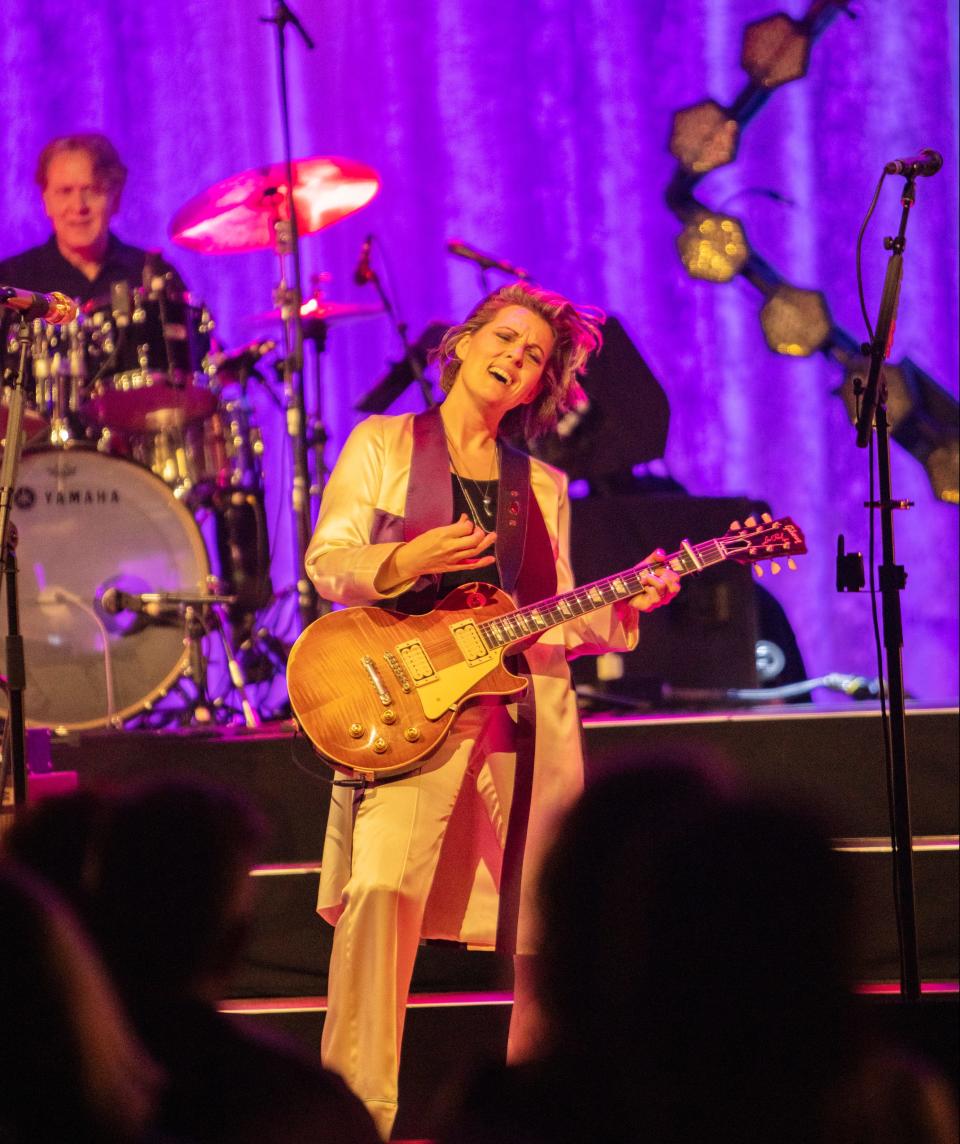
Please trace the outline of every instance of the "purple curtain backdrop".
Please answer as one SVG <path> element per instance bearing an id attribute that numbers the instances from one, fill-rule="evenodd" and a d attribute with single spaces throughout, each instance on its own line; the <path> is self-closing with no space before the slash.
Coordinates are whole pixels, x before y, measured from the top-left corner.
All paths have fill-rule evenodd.
<path id="1" fill-rule="evenodd" d="M 287 33 L 294 155 L 343 155 L 374 166 L 383 180 L 379 196 L 362 212 L 302 241 L 306 286 L 318 274 L 330 299 L 372 303 L 373 291 L 353 285 L 352 271 L 365 234 L 379 237 L 378 265 L 413 336 L 431 319 L 454 320 L 475 301 L 480 287 L 473 267 L 445 256 L 445 239 L 455 235 L 529 268 L 541 282 L 620 316 L 670 397 L 672 420 L 665 466 L 695 495 L 755 495 L 803 524 L 812 551 L 794 575 L 766 581 L 787 609 L 811 672 L 876 673 L 868 598 L 834 592 L 835 536 L 845 532 L 848 548 L 867 548 L 867 460 L 834 393 L 840 370 L 822 356 L 793 360 L 769 352 L 758 324 L 760 296 L 741 278 L 724 286 L 692 281 L 679 265 L 674 243 L 679 227 L 663 200 L 674 164 L 666 148 L 673 111 L 708 97 L 728 105 L 744 85 L 739 62 L 743 24 L 776 11 L 769 0 L 528 0 L 501 6 L 469 0 L 297 0 L 296 10 L 318 44 L 313 52 Z M 165 249 L 199 298 L 209 304 L 228 347 L 270 333 L 249 317 L 270 307 L 277 271 L 272 253 L 201 256 L 171 245 L 166 228 L 177 207 L 220 178 L 282 157 L 274 29 L 258 19 L 271 11 L 269 0 L 85 1 L 68 12 L 50 0 L 6 14 L 0 53 L 6 144 L 0 195 L 5 215 L 0 254 L 43 240 L 48 232 L 32 180 L 36 153 L 51 135 L 101 129 L 115 140 L 131 171 L 116 230 L 125 240 Z M 884 161 L 931 145 L 946 157 L 942 173 L 921 183 L 911 222 L 894 360 L 907 354 L 955 395 L 958 371 L 957 9 L 952 0 L 869 0 L 836 19 L 814 46 L 807 77 L 776 92 L 744 133 L 737 162 L 708 176 L 697 193 L 743 219 L 751 245 L 795 285 L 824 290 L 835 321 L 859 340 L 864 336 L 855 290 L 854 241 Z M 957 696 L 957 508 L 935 501 L 921 465 L 894 445 L 894 493 L 917 504 L 897 519 L 897 556 L 910 576 L 904 597 L 906 686 L 919 699 Z M 329 464 L 357 416 L 352 407 L 400 354 L 386 318 L 333 325 L 318 381 L 308 376 L 309 399 L 321 393 Z M 293 580 L 288 458 L 281 420 L 266 392 L 255 397 L 264 430 L 275 584 Z M 880 237 L 897 229 L 899 180 L 888 180 L 865 247 L 868 308 L 875 317 L 886 261 Z M 412 389 L 394 408 L 418 408 Z M 788 0 L 787 14 L 802 17 L 804 5 Z"/>

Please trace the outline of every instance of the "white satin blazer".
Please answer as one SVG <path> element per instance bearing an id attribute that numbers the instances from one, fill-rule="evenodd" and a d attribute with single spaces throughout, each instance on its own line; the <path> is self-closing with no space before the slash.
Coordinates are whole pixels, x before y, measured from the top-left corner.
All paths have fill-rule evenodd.
<path id="1" fill-rule="evenodd" d="M 365 605 L 388 598 L 374 588 L 374 579 L 386 559 L 400 544 L 413 445 L 413 414 L 395 416 L 371 415 L 352 431 L 327 482 L 316 527 L 306 555 L 306 571 L 322 597 L 341 605 Z M 558 816 L 583 789 L 583 761 L 579 717 L 567 661 L 581 654 L 633 650 L 637 641 L 637 612 L 622 601 L 548 630 L 524 653 L 531 672 L 535 704 L 534 766 L 522 878 L 517 939 L 517 952 L 532 952 L 536 945 L 533 893 L 542 854 L 550 842 Z M 480 859 L 480 842 L 472 849 L 459 840 L 457 847 L 445 847 L 434 882 L 421 936 L 462 941 L 481 948 L 495 944 L 497 889 Z M 353 794 L 348 788 L 334 788 L 325 840 L 318 910 L 333 925 L 339 915 L 341 895 L 350 874 Z M 566 474 L 531 457 L 530 486 L 543 516 L 556 564 L 558 594 L 574 588 L 569 552 L 569 504 Z M 492 750 L 492 765 L 511 768 L 509 732 L 487 737 L 507 750 Z M 484 709 L 493 718 L 506 719 L 511 705 L 499 704 Z M 396 586 L 389 596 L 398 596 L 413 586 L 412 582 Z M 464 894 L 452 891 L 456 883 L 465 887 Z"/>

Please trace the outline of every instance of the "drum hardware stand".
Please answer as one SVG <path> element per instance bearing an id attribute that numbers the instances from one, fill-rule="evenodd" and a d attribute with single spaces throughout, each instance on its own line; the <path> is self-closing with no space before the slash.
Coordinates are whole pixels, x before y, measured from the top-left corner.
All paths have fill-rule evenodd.
<path id="1" fill-rule="evenodd" d="M 317 380 L 314 407 L 307 424 L 307 446 L 312 453 L 314 461 L 314 479 L 310 484 L 308 502 L 310 518 L 315 520 L 319 512 L 319 506 L 328 473 L 325 460 L 326 448 L 329 438 L 323 421 L 322 398 L 322 356 L 326 348 L 328 323 L 321 318 L 312 317 L 302 320 L 304 339 L 311 342 L 314 348 L 314 365 Z M 318 601 L 318 609 L 325 606 Z M 319 298 L 319 293 L 313 296 Z"/>
<path id="2" fill-rule="evenodd" d="M 885 732 L 894 865 L 902 999 L 919 1002 L 921 992 L 913 868 L 902 651 L 903 633 L 900 594 L 907 584 L 904 566 L 895 564 L 893 510 L 909 506 L 892 498 L 890 474 L 889 429 L 886 406 L 887 390 L 881 369 L 891 350 L 899 302 L 907 221 L 916 196 L 914 175 L 910 174 L 901 195 L 902 212 L 897 237 L 884 239 L 884 248 L 890 251 L 876 328 L 871 342 L 862 348 L 870 359 L 868 379 L 856 425 L 858 447 L 867 448 L 876 429 L 879 502 L 864 507 L 880 509 L 883 562 L 879 574 L 890 710 L 889 735 Z M 883 695 L 881 671 L 881 701 Z"/>
<path id="3" fill-rule="evenodd" d="M 423 396 L 425 408 L 429 409 L 436 405 L 429 380 L 425 375 L 420 358 L 408 337 L 408 324 L 399 319 L 377 272 L 372 266 L 368 257 L 362 257 L 354 276 L 354 280 L 358 285 L 373 284 L 384 309 L 400 340 L 403 348 L 403 357 L 421 390 Z M 368 245 L 374 236 L 369 236 Z"/>
<path id="4" fill-rule="evenodd" d="M 52 354 L 50 342 L 44 343 L 45 357 L 38 356 L 34 345 L 33 374 L 36 391 L 35 398 L 38 408 L 49 408 L 51 416 L 47 442 L 52 448 L 63 448 L 76 444 L 84 438 L 80 418 L 80 394 L 86 382 L 86 368 L 83 359 L 81 326 L 79 320 L 75 319 L 62 327 Z M 42 321 L 38 319 L 33 323 L 38 337 Z"/>
<path id="5" fill-rule="evenodd" d="M 25 723 L 23 696 L 27 681 L 23 640 L 20 628 L 16 554 L 17 534 L 10 516 L 21 456 L 24 403 L 24 380 L 30 336 L 29 322 L 23 316 L 18 323 L 18 365 L 12 388 L 0 476 L 0 558 L 6 583 L 7 608 L 6 665 L 7 688 L 9 697 L 7 736 L 9 742 L 13 777 L 13 803 L 15 812 L 26 804 L 27 792 L 27 769 Z M 5 314 L 0 324 L 0 347 L 6 347 L 10 316 Z"/>
<path id="6" fill-rule="evenodd" d="M 276 0 L 273 17 L 260 17 L 260 22 L 274 24 L 277 31 L 277 54 L 281 120 L 287 188 L 284 195 L 282 188 L 276 190 L 277 209 L 274 227 L 281 277 L 278 291 L 283 320 L 284 357 L 281 365 L 283 385 L 287 403 L 287 429 L 293 451 L 292 508 L 295 526 L 295 569 L 300 623 L 304 628 L 317 617 L 319 610 L 318 596 L 305 571 L 305 558 L 312 532 L 306 408 L 303 377 L 302 276 L 296 206 L 293 196 L 294 181 L 286 61 L 286 28 L 292 24 L 310 51 L 316 47 L 299 19 L 284 0 Z M 293 273 L 292 290 L 287 284 L 284 263 L 288 254 L 292 263 Z M 282 220 L 280 206 L 285 203 L 287 217 Z M 323 474 L 318 472 L 317 481 L 322 482 Z"/>
<path id="7" fill-rule="evenodd" d="M 222 605 L 235 602 L 235 596 L 178 595 L 174 593 L 160 593 L 163 604 L 181 608 L 184 624 L 184 643 L 188 656 L 188 665 L 185 673 L 192 679 L 197 693 L 191 704 L 190 717 L 197 722 L 205 725 L 215 722 L 216 701 L 211 699 L 208 688 L 208 657 L 204 654 L 203 641 L 206 636 L 214 633 L 218 635 L 224 652 L 232 685 L 239 695 L 245 726 L 256 729 L 262 723 L 246 695 L 246 682 L 227 633 L 228 623 Z M 150 594 L 143 594 L 143 603 L 150 603 Z"/>

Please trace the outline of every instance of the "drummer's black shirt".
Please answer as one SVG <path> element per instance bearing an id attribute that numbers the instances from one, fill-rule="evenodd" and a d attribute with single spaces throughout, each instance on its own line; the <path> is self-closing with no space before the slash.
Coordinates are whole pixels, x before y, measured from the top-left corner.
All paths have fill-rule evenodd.
<path id="1" fill-rule="evenodd" d="M 178 272 L 155 251 L 149 251 L 124 243 L 110 231 L 105 262 L 96 278 L 92 282 L 60 253 L 54 234 L 47 242 L 0 261 L 0 284 L 30 291 L 45 292 L 58 291 L 82 302 L 109 298 L 111 284 L 123 280 L 134 286 L 149 285 L 150 278 L 172 272 L 171 286 L 179 292 L 185 289 Z M 142 281 L 148 264 L 147 282 Z"/>

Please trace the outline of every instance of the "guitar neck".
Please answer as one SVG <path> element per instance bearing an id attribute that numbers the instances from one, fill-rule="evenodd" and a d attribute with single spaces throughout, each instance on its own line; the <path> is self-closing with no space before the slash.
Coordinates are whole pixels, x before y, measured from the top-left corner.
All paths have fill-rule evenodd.
<path id="1" fill-rule="evenodd" d="M 601 579 L 559 595 L 496 617 L 478 626 L 489 647 L 504 647 L 620 600 L 628 600 L 643 590 L 642 574 L 668 567 L 680 576 L 691 574 L 728 559 L 731 554 L 727 545 L 713 539 L 696 545 L 685 544 L 680 550 L 667 556 L 661 561 L 635 568 Z"/>

